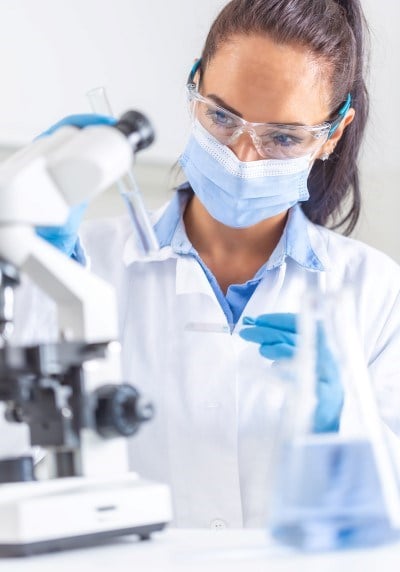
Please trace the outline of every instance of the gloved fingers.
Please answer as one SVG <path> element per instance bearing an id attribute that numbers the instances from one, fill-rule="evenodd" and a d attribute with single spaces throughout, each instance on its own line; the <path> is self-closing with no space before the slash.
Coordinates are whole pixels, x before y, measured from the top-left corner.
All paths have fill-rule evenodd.
<path id="1" fill-rule="evenodd" d="M 40 226 L 36 227 L 36 230 L 39 235 L 46 238 L 48 234 L 53 235 L 57 233 L 59 236 L 64 235 L 68 235 L 72 233 L 76 233 L 78 229 L 87 207 L 87 200 L 81 203 L 70 208 L 69 212 L 68 217 L 65 222 L 62 226 Z"/>
<path id="2" fill-rule="evenodd" d="M 37 235 L 48 242 L 62 252 L 68 256 L 71 256 L 73 253 L 78 239 L 75 233 L 68 233 L 64 231 L 63 227 L 36 227 L 35 231 Z"/>
<path id="3" fill-rule="evenodd" d="M 245 340 L 261 344 L 270 344 L 270 345 L 282 343 L 295 347 L 297 343 L 297 334 L 294 334 L 271 327 L 263 326 L 255 326 L 253 327 L 245 328 L 240 331 L 240 336 Z"/>
<path id="4" fill-rule="evenodd" d="M 318 401 L 314 417 L 314 431 L 318 433 L 324 432 L 335 431 L 339 431 L 341 413 L 344 401 L 344 392 L 341 384 L 331 385 L 324 383 L 318 383 L 317 388 L 317 397 Z"/>
<path id="5" fill-rule="evenodd" d="M 63 228 L 64 228 L 65 232 L 77 232 L 88 205 L 88 201 L 83 201 L 83 202 L 70 208 L 69 216 Z"/>
<path id="6" fill-rule="evenodd" d="M 330 350 L 325 330 L 322 323 L 317 323 L 317 330 L 317 404 L 314 417 L 314 432 L 339 431 L 340 418 L 344 400 L 344 392 L 341 382 L 339 368 L 334 353 Z M 266 314 L 253 318 L 244 318 L 243 324 L 251 327 L 242 329 L 240 333 L 242 338 L 260 344 L 260 355 L 274 361 L 293 358 L 298 341 L 296 322 L 296 314 L 287 314 Z"/>
<path id="7" fill-rule="evenodd" d="M 38 236 L 39 236 L 69 256 L 73 253 L 77 239 L 77 235 L 79 227 L 87 206 L 87 201 L 74 206 L 71 208 L 66 222 L 61 226 L 39 226 L 35 229 Z"/>
<path id="8" fill-rule="evenodd" d="M 343 387 L 341 383 L 334 383 L 330 384 L 322 382 L 317 384 L 317 390 L 316 390 L 318 402 L 321 403 L 326 403 L 330 405 L 333 409 L 341 409 L 344 399 L 344 391 Z"/>
<path id="9" fill-rule="evenodd" d="M 101 115 L 95 114 L 73 114 L 75 115 L 70 115 L 63 118 L 39 135 L 39 137 L 50 135 L 56 131 L 61 127 L 69 125 L 77 127 L 82 128 L 89 126 L 98 125 L 114 125 L 117 121 L 116 119 L 110 116 Z"/>
<path id="10" fill-rule="evenodd" d="M 246 317 L 243 318 L 243 325 L 265 326 L 287 332 L 293 333 L 293 334 L 297 332 L 297 323 L 296 325 L 297 318 L 296 314 L 290 313 L 277 313 L 273 314 L 264 314 L 257 317 L 256 318 Z"/>
<path id="11" fill-rule="evenodd" d="M 329 347 L 323 324 L 319 323 L 317 330 L 317 368 L 319 381 L 332 384 L 333 383 L 340 385 L 340 374 L 337 360 Z"/>
<path id="12" fill-rule="evenodd" d="M 275 344 L 261 344 L 259 351 L 262 356 L 275 361 L 275 360 L 290 359 L 294 356 L 296 349 L 293 345 L 289 344 L 281 343 Z"/>
<path id="13" fill-rule="evenodd" d="M 317 356 L 317 364 L 318 378 L 321 383 L 327 383 L 331 385 L 340 385 L 340 373 L 338 365 L 335 358 L 327 348 L 323 353 L 319 352 Z"/>

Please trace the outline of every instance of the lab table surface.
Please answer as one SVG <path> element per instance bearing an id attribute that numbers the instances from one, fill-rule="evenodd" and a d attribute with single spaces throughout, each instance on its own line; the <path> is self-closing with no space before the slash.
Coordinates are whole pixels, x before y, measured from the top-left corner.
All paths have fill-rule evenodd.
<path id="1" fill-rule="evenodd" d="M 169 529 L 160 533 L 153 534 L 152 540 L 138 542 L 135 537 L 127 537 L 94 547 L 29 557 L 0 559 L 0 572 L 131 572 L 138 571 L 149 572 L 158 571 L 162 572 L 179 571 L 191 572 L 202 571 L 234 572 L 238 571 L 297 572 L 398 572 L 400 568 L 400 542 L 371 549 L 353 550 L 320 554 L 301 554 L 279 546 L 270 541 L 263 530 L 195 530 Z"/>

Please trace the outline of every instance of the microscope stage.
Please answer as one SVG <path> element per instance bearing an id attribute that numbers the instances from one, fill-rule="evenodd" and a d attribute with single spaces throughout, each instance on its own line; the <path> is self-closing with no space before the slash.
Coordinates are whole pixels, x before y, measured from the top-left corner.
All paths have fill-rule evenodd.
<path id="1" fill-rule="evenodd" d="M 152 532 L 163 529 L 172 517 L 170 494 L 167 486 L 140 479 L 136 474 L 131 473 L 113 478 L 90 478 L 78 477 L 0 485 L 0 557 L 21 556 L 95 544 L 111 537 L 134 534 L 146 540 Z"/>

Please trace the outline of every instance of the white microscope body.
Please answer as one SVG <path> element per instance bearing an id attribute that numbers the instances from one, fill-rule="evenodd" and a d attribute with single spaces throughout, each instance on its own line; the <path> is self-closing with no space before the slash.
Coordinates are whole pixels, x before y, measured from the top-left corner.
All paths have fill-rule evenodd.
<path id="1" fill-rule="evenodd" d="M 151 409 L 131 386 L 121 380 L 116 303 L 113 288 L 37 236 L 34 226 L 63 225 L 71 206 L 91 199 L 127 173 L 132 163 L 132 149 L 126 137 L 114 127 L 96 126 L 81 130 L 68 126 L 45 138 L 37 140 L 0 165 L 0 256 L 3 266 L 25 274 L 56 303 L 58 318 L 58 341 L 25 349 L 13 347 L 5 342 L 0 351 L 0 399 L 6 403 L 13 421 L 28 423 L 32 443 L 47 450 L 40 474 L 26 476 L 33 468 L 32 458 L 0 460 L 0 474 L 9 461 L 11 479 L 0 484 L 0 555 L 24 555 L 89 543 L 111 536 L 134 533 L 144 538 L 154 531 L 162 529 L 171 518 L 171 504 L 168 486 L 142 480 L 128 469 L 126 437 L 134 433 L 141 422 L 151 417 Z M 2 330 L 6 330 L 12 321 L 8 307 L 13 290 L 2 277 Z M 19 470 L 26 480 L 19 482 Z"/>

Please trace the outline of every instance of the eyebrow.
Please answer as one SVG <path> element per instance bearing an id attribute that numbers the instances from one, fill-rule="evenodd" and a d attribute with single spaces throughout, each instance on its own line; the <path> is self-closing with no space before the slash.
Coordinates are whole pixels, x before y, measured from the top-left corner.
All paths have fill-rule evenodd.
<path id="1" fill-rule="evenodd" d="M 244 116 L 238 111 L 227 104 L 223 99 L 218 96 L 214 94 L 207 94 L 208 98 L 213 100 L 216 104 L 222 107 L 226 110 L 236 115 L 241 118 Z M 290 126 L 295 127 L 301 127 L 307 125 L 307 124 L 299 122 L 284 123 L 280 122 L 279 123 L 269 122 L 265 122 L 278 127 Z"/>
<path id="2" fill-rule="evenodd" d="M 218 105 L 231 112 L 239 117 L 243 118 L 242 114 L 230 106 L 222 99 L 221 98 L 214 94 L 208 94 L 207 97 L 213 100 Z"/>

